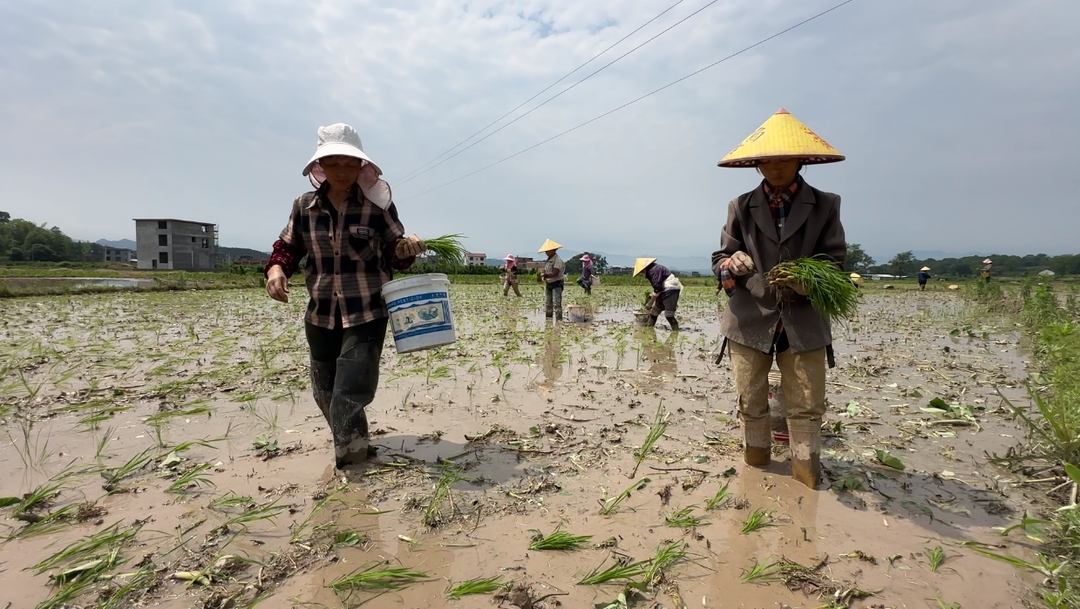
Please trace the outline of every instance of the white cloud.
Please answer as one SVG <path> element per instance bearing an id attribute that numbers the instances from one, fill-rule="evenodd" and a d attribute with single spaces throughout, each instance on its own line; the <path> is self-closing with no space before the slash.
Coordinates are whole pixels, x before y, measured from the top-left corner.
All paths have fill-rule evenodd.
<path id="1" fill-rule="evenodd" d="M 726 201 L 756 184 L 753 172 L 716 169 L 715 162 L 780 106 L 785 106 L 850 157 L 844 164 L 810 169 L 810 183 L 842 194 L 848 236 L 874 252 L 906 249 L 1056 251 L 1075 249 L 1072 230 L 1080 216 L 1065 191 L 1080 130 L 1071 108 L 1080 80 L 1080 55 L 1072 30 L 1080 9 L 1072 0 L 883 3 L 860 0 L 670 89 L 496 167 L 419 198 L 414 195 L 505 157 L 695 70 L 834 4 L 830 1 L 780 0 L 752 3 L 724 0 L 505 130 L 409 183 L 393 181 L 407 228 L 422 235 L 464 231 L 473 249 L 490 252 L 529 251 L 549 236 L 573 247 L 629 254 L 706 255 L 715 248 Z M 664 1 L 461 0 L 185 2 L 118 0 L 109 2 L 0 4 L 0 210 L 61 227 L 76 238 L 130 237 L 135 216 L 178 216 L 220 223 L 223 243 L 266 248 L 280 229 L 292 198 L 307 187 L 299 170 L 313 149 L 317 125 L 350 121 L 392 181 L 399 179 L 527 98 L 673 3 Z M 544 99 L 705 4 L 689 0 L 540 98 Z"/>

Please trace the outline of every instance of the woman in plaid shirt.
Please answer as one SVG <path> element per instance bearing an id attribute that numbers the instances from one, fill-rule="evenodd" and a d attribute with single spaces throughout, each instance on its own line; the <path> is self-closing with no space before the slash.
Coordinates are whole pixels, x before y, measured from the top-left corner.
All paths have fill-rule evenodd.
<path id="1" fill-rule="evenodd" d="M 288 303 L 288 278 L 298 269 L 301 259 L 307 258 L 303 269 L 310 298 L 305 316 L 305 332 L 310 350 L 311 376 L 314 397 L 333 434 L 337 469 L 365 460 L 368 452 L 368 425 L 365 408 L 373 401 L 378 382 L 380 360 L 389 316 L 381 294 L 382 286 L 393 278 L 392 271 L 408 269 L 425 247 L 417 237 L 406 238 L 388 184 L 380 178 L 382 172 L 363 151 L 359 135 L 351 126 L 340 123 L 319 129 L 317 150 L 302 172 L 317 189 L 299 196 L 293 203 L 291 215 L 266 266 L 267 290 L 272 299 Z"/>

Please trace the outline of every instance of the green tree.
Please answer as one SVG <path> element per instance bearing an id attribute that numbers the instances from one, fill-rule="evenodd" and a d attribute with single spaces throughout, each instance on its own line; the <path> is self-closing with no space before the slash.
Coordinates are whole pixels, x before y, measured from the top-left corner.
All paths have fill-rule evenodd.
<path id="1" fill-rule="evenodd" d="M 867 272 L 870 268 L 876 264 L 874 259 L 863 250 L 860 244 L 854 243 L 848 243 L 846 255 L 845 266 L 848 270 L 856 272 L 861 274 Z"/>
<path id="2" fill-rule="evenodd" d="M 908 276 L 913 274 L 916 267 L 916 260 L 912 251 L 907 251 L 896 254 L 889 262 L 888 266 L 894 275 L 901 276 Z"/>

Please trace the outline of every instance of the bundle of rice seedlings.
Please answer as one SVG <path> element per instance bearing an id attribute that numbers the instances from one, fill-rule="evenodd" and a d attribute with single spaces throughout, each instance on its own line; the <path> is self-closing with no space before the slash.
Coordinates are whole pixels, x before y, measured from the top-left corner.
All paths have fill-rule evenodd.
<path id="1" fill-rule="evenodd" d="M 859 291 L 857 287 L 836 263 L 822 257 L 808 257 L 789 261 L 781 262 L 765 274 L 770 281 L 780 281 L 788 279 L 796 280 L 804 286 L 812 306 L 820 313 L 833 321 L 850 318 L 855 315 L 859 297 Z"/>
<path id="2" fill-rule="evenodd" d="M 430 255 L 434 262 L 451 265 L 464 265 L 467 251 L 460 241 L 460 239 L 465 237 L 461 234 L 449 234 L 441 236 L 423 240 L 426 248 L 426 252 Z"/>

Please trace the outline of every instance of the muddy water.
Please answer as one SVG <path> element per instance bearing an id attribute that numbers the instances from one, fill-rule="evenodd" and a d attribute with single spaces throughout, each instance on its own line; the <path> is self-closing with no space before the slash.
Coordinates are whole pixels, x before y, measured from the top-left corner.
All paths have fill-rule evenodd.
<path id="1" fill-rule="evenodd" d="M 574 583 L 606 560 L 648 560 L 663 541 L 685 541 L 689 557 L 666 571 L 664 583 L 648 596 L 664 607 L 816 607 L 853 589 L 874 592 L 851 607 L 927 607 L 937 598 L 973 607 L 1015 607 L 1037 582 L 1011 567 L 971 551 L 964 542 L 1003 543 L 994 527 L 1006 526 L 1040 500 L 1024 495 L 1014 476 L 987 463 L 986 454 L 1003 454 L 1023 437 L 1008 419 L 994 388 L 1019 401 L 1025 363 L 1012 329 L 972 317 L 953 294 L 893 292 L 868 295 L 859 320 L 836 332 L 837 368 L 829 372 L 830 401 L 823 464 L 833 489 L 810 491 L 790 481 L 785 446 L 776 445 L 774 465 L 763 471 L 741 465 L 734 395 L 727 363 L 715 364 L 717 303 L 711 289 L 688 289 L 681 306 L 683 332 L 635 328 L 630 319 L 639 288 L 597 289 L 597 310 L 590 323 L 544 326 L 539 289 L 527 285 L 525 299 L 500 299 L 491 287 L 454 287 L 453 299 L 461 340 L 439 351 L 399 356 L 386 349 L 381 392 L 370 411 L 378 457 L 361 469 L 335 473 L 325 425 L 310 397 L 298 317 L 302 303 L 275 307 L 258 293 L 109 295 L 19 301 L 1 312 L 0 343 L 6 345 L 3 394 L 0 496 L 20 497 L 75 464 L 116 469 L 144 449 L 154 458 L 106 492 L 100 472 L 69 477 L 38 517 L 80 503 L 95 503 L 108 513 L 36 534 L 6 508 L 2 601 L 30 608 L 63 589 L 27 568 L 112 523 L 143 523 L 134 543 L 120 547 L 126 561 L 75 606 L 94 606 L 94 594 L 112 594 L 140 568 L 151 575 L 124 602 L 169 607 L 246 605 L 261 597 L 260 607 L 329 606 L 444 607 L 448 583 L 493 576 L 529 585 L 540 606 L 588 607 L 615 599 L 621 585 L 585 586 Z M 327 586 L 375 560 L 420 571 L 428 577 L 399 590 L 335 592 Z M 739 580 L 753 563 L 781 560 L 821 568 L 796 591 L 779 581 L 757 585 Z M 532 529 L 549 533 L 559 527 L 609 547 L 562 552 L 528 551 Z M 272 518 L 219 527 L 249 506 L 225 506 L 221 499 L 237 495 L 280 511 Z M 631 480 L 635 456 L 661 403 L 669 427 Z M 599 503 L 646 477 L 650 480 L 608 516 L 599 515 Z M 665 517 L 688 506 L 706 521 L 690 529 L 667 527 Z M 205 483 L 167 491 L 178 474 L 206 463 Z M 771 526 L 743 535 L 742 524 L 757 508 L 771 511 Z M 450 468 L 463 477 L 429 510 L 439 477 Z M 903 473 L 878 464 L 874 449 L 887 449 L 907 466 Z M 726 483 L 733 498 L 708 514 L 702 506 Z M 922 411 L 937 396 L 957 407 L 949 417 Z M 948 558 L 932 573 L 925 551 L 940 545 Z M 190 585 L 172 575 L 195 571 L 209 574 L 203 585 Z M 998 551 L 1031 557 L 1018 536 Z M 456 600 L 459 607 L 492 606 L 488 595 Z M 173 454 L 176 444 L 201 439 L 207 442 Z M 837 487 L 854 480 L 867 490 L 840 492 Z"/>

